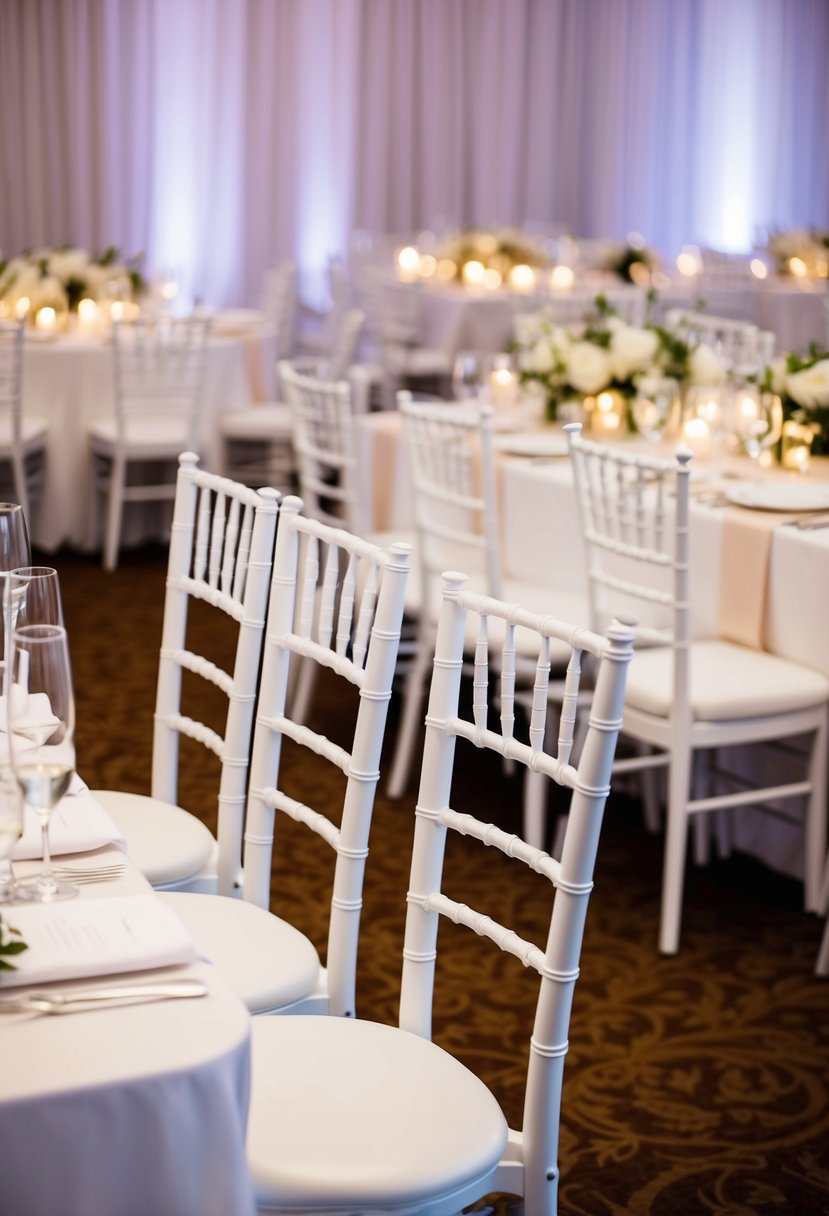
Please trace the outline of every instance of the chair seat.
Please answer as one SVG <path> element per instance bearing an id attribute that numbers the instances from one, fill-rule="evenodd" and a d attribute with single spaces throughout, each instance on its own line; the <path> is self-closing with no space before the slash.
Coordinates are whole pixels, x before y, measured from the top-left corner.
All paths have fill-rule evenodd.
<path id="1" fill-rule="evenodd" d="M 289 405 L 281 402 L 264 402 L 247 408 L 234 410 L 222 416 L 220 423 L 220 432 L 225 439 L 273 441 L 278 440 L 290 441 L 292 437 L 292 419 Z"/>
<path id="2" fill-rule="evenodd" d="M 255 1019 L 252 1028 L 252 1093 L 248 1127 L 248 1159 L 259 1205 L 331 1213 L 389 1213 L 419 1211 L 433 1196 L 448 1195 L 489 1175 L 499 1162 L 507 1145 L 508 1127 L 499 1105 L 481 1081 L 435 1044 L 396 1028 L 360 1019 L 299 1017 Z"/>
<path id="3" fill-rule="evenodd" d="M 107 790 L 95 790 L 91 793 L 101 803 L 117 824 L 127 842 L 130 858 L 154 887 L 172 886 L 196 880 L 202 875 L 214 874 L 218 844 L 209 829 L 195 816 L 175 805 L 143 795 Z M 210 884 L 215 889 L 214 876 Z"/>
<path id="4" fill-rule="evenodd" d="M 21 442 L 24 448 L 45 442 L 49 428 L 48 422 L 41 418 L 22 416 L 21 421 Z M 0 419 L 0 451 L 7 453 L 11 451 L 13 440 L 11 419 L 7 416 Z"/>
<path id="5" fill-rule="evenodd" d="M 177 418 L 165 418 L 154 413 L 144 417 L 133 417 L 129 420 L 123 442 L 126 449 L 133 457 L 145 456 L 150 459 L 155 455 L 163 457 L 170 453 L 175 457 L 183 450 L 192 446 L 188 421 Z M 104 417 L 93 422 L 88 429 L 93 446 L 113 451 L 119 442 L 118 427 L 115 417 Z"/>
<path id="6" fill-rule="evenodd" d="M 159 893 L 161 898 L 170 905 L 186 924 L 194 940 L 253 1014 L 264 1013 L 283 1009 L 314 992 L 320 976 L 320 959 L 312 943 L 294 927 L 262 908 L 243 900 L 223 896 L 174 891 Z"/>
<path id="7" fill-rule="evenodd" d="M 698 721 L 729 721 L 790 712 L 817 706 L 829 699 L 829 681 L 819 673 L 774 655 L 718 640 L 694 642 L 690 651 L 689 674 L 693 718 Z M 656 716 L 667 717 L 673 705 L 672 650 L 663 646 L 636 652 L 629 669 L 625 701 L 627 706 Z"/>

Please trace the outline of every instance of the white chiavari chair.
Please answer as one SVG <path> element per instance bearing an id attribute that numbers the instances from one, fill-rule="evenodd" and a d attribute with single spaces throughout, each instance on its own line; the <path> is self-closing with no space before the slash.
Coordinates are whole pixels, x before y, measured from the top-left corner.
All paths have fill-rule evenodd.
<path id="1" fill-rule="evenodd" d="M 115 397 L 113 413 L 92 422 L 88 431 L 93 464 L 92 493 L 106 501 L 103 554 L 104 567 L 110 571 L 117 566 L 124 505 L 173 500 L 176 494 L 176 460 L 181 451 L 199 451 L 206 349 L 211 323 L 210 317 L 195 316 L 136 321 L 128 325 L 117 321 L 113 326 L 113 348 Z M 147 481 L 147 468 L 151 469 L 156 480 Z"/>
<path id="2" fill-rule="evenodd" d="M 819 672 L 783 658 L 717 637 L 692 637 L 690 604 L 693 570 L 688 521 L 689 452 L 679 452 L 675 461 L 635 456 L 614 447 L 581 438 L 579 423 L 565 426 L 570 447 L 585 545 L 594 629 L 619 612 L 637 617 L 637 650 L 627 681 L 622 734 L 648 749 L 645 755 L 617 761 L 616 770 L 663 769 L 667 772 L 667 819 L 659 948 L 665 954 L 678 952 L 689 823 L 725 809 L 804 799 L 804 899 L 806 910 L 817 911 L 826 846 L 827 749 L 829 736 L 829 681 Z M 811 739 L 801 779 L 769 785 L 737 778 L 716 755 L 733 746 L 764 745 L 800 736 Z"/>
<path id="3" fill-rule="evenodd" d="M 361 1020 L 304 1017 L 255 1019 L 252 1030 L 252 1095 L 248 1131 L 248 1156 L 259 1212 L 455 1214 L 492 1191 L 523 1195 L 525 1212 L 553 1216 L 557 1210 L 559 1121 L 568 1025 L 601 824 L 622 708 L 625 671 L 631 652 L 632 630 L 616 623 L 604 636 L 463 589 L 464 575 L 447 574 L 436 641 L 408 893 L 399 1025 L 393 1026 Z M 439 918 L 473 930 L 481 949 L 495 946 L 521 960 L 538 983 L 538 998 L 529 1046 L 522 1130 L 511 1130 L 495 1096 L 475 1074 L 432 1040 L 432 996 L 435 982 L 451 983 L 451 972 L 436 973 Z M 453 765 L 475 765 L 485 748 L 526 767 L 537 767 L 571 794 L 569 823 L 561 862 L 489 822 L 451 806 Z M 539 946 L 497 919 L 451 898 L 451 855 L 443 865 L 448 832 L 466 837 L 463 847 L 487 846 L 504 854 L 503 864 L 525 865 L 538 875 L 539 900 L 555 887 L 547 940 Z M 552 644 L 569 651 L 567 700 L 556 755 L 541 750 L 549 704 L 546 687 Z M 528 735 L 519 736 L 513 711 L 514 657 L 519 632 L 537 658 L 538 692 Z M 581 658 L 591 654 L 598 670 L 584 746 L 575 764 L 571 754 Z M 478 638 L 472 717 L 464 717 L 459 698 L 469 615 Z M 492 672 L 499 673 L 500 696 L 489 699 Z M 496 658 L 495 635 L 504 642 Z"/>
<path id="4" fill-rule="evenodd" d="M 289 490 L 297 478 L 296 458 L 293 446 L 293 426 L 291 409 L 285 397 L 281 374 L 277 367 L 277 381 L 280 386 L 280 401 L 260 402 L 246 408 L 231 410 L 220 418 L 219 429 L 223 444 L 222 468 L 226 475 L 254 486 L 266 484 Z M 348 309 L 340 315 L 327 357 L 304 357 L 288 361 L 293 368 L 335 383 L 346 378 L 352 363 L 365 315 L 358 309 Z"/>
<path id="5" fill-rule="evenodd" d="M 277 360 L 289 357 L 293 354 L 296 332 L 297 296 L 297 283 L 298 273 L 296 264 L 291 261 L 285 261 L 265 271 L 262 293 L 263 308 L 269 328 L 275 333 L 275 347 Z"/>
<path id="6" fill-rule="evenodd" d="M 22 406 L 22 389 L 24 365 L 24 321 L 0 320 L 0 464 L 8 467 L 8 498 L 19 503 L 23 508 L 25 516 L 31 527 L 32 517 L 31 512 L 42 490 L 45 473 L 48 424 L 44 419 L 25 416 Z"/>
<path id="7" fill-rule="evenodd" d="M 166 587 L 154 723 L 151 788 L 150 796 L 110 790 L 93 791 L 121 828 L 132 859 L 154 887 L 231 893 L 240 883 L 242 832 L 253 716 L 273 555 L 278 496 L 271 489 L 258 492 L 198 468 L 196 454 L 185 452 L 180 457 Z M 180 739 L 194 740 L 216 756 L 221 764 L 218 793 L 218 841 L 198 818 L 177 804 Z M 239 625 L 233 672 L 224 671 L 205 655 L 195 651 L 188 633 L 188 612 L 195 602 L 206 603 Z M 202 718 L 206 685 L 226 695 L 227 709 L 223 732 Z M 191 692 L 183 699 L 182 680 L 199 680 L 200 695 Z"/>
<path id="8" fill-rule="evenodd" d="M 502 554 L 493 445 L 493 407 L 486 405 L 415 402 L 409 392 L 401 391 L 397 397 L 411 473 L 415 522 L 415 576 L 410 604 L 418 623 L 414 658 L 406 678 L 400 722 L 388 788 L 389 796 L 399 798 L 404 792 L 415 748 L 439 608 L 442 571 L 460 567 L 468 573 L 476 590 L 524 604 L 536 611 L 551 610 L 574 619 L 588 616 L 586 598 L 557 588 L 553 582 L 519 580 L 504 572 L 507 564 Z M 474 652 L 475 637 L 467 638 L 469 653 Z"/>
<path id="9" fill-rule="evenodd" d="M 243 900 L 207 894 L 172 893 L 161 897 L 185 920 L 193 936 L 253 1013 L 312 1012 L 354 1017 L 356 962 L 363 879 L 386 720 L 398 650 L 409 557 L 409 547 L 397 544 L 386 550 L 300 514 L 302 501 L 290 496 L 281 502 L 252 754 L 244 839 Z M 289 921 L 269 912 L 276 814 L 288 816 L 318 835 L 337 854 L 330 901 L 326 967 L 310 940 Z M 339 677 L 343 709 L 354 696 L 355 722 L 350 751 L 296 721 L 287 700 L 291 663 L 301 659 Z M 308 782 L 293 790 L 282 776 L 280 762 L 285 740 L 304 750 L 308 766 L 328 763 L 342 772 L 346 783 L 341 807 L 308 805 Z M 307 882 L 318 888 L 322 876 L 308 873 Z M 276 905 L 281 908 L 289 901 L 277 890 Z"/>

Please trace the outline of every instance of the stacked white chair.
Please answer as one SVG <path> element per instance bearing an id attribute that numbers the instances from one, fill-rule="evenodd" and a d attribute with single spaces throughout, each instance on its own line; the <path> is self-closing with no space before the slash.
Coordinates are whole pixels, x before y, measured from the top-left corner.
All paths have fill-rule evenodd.
<path id="1" fill-rule="evenodd" d="M 277 381 L 280 386 L 280 401 L 260 402 L 245 408 L 232 410 L 222 416 L 219 427 L 224 449 L 222 467 L 226 475 L 244 481 L 249 485 L 274 484 L 285 490 L 291 487 L 297 476 L 296 458 L 293 446 L 293 427 L 291 409 L 285 398 L 284 387 L 278 366 Z M 349 373 L 364 320 L 364 314 L 358 309 L 348 309 L 341 314 L 326 358 L 305 357 L 286 361 L 297 369 L 333 382 L 343 380 Z"/>
<path id="2" fill-rule="evenodd" d="M 25 516 L 31 525 L 33 507 L 42 490 L 45 473 L 48 424 L 44 419 L 25 416 L 22 406 L 22 393 L 24 354 L 24 321 L 0 320 L 0 465 L 8 465 L 9 497 L 23 506 Z"/>
<path id="3" fill-rule="evenodd" d="M 617 770 L 662 768 L 667 771 L 667 818 L 659 949 L 668 955 L 678 951 L 689 823 L 695 818 L 731 808 L 772 803 L 794 798 L 804 800 L 804 903 L 809 912 L 819 909 L 822 866 L 826 853 L 827 744 L 829 728 L 829 681 L 819 672 L 767 652 L 755 650 L 718 637 L 693 638 L 690 605 L 693 570 L 689 548 L 688 491 L 690 452 L 679 452 L 675 461 L 630 455 L 618 447 L 582 439 L 579 424 L 567 425 L 585 545 L 594 629 L 619 612 L 638 617 L 637 652 L 628 675 L 622 734 L 648 750 L 646 755 L 618 761 Z M 738 781 L 716 759 L 716 752 L 732 746 L 762 745 L 806 735 L 811 740 L 801 780 L 765 786 Z M 700 778 L 709 789 L 700 791 Z"/>
<path id="4" fill-rule="evenodd" d="M 289 358 L 293 353 L 296 334 L 297 294 L 297 267 L 294 262 L 286 261 L 267 270 L 264 276 L 263 293 L 263 308 L 269 328 L 275 333 L 276 359 Z"/>
<path id="5" fill-rule="evenodd" d="M 114 384 L 115 397 L 113 414 L 95 420 L 88 429 L 93 463 L 92 491 L 106 501 L 103 554 L 104 568 L 113 570 L 118 562 L 124 505 L 173 500 L 176 493 L 176 461 L 180 451 L 199 451 L 206 349 L 211 322 L 207 316 L 140 320 L 128 325 L 116 321 L 113 327 Z M 157 480 L 146 482 L 146 467 L 152 468 Z M 138 472 L 137 480 L 130 480 L 131 468 Z"/>
<path id="6" fill-rule="evenodd" d="M 503 574 L 493 443 L 494 409 L 489 405 L 415 402 L 407 391 L 397 396 L 411 472 L 415 523 L 416 576 L 407 605 L 418 620 L 417 647 L 405 684 L 402 713 L 389 782 L 389 796 L 397 798 L 404 793 L 420 727 L 422 708 L 440 602 L 441 573 L 448 568 L 464 568 L 475 590 L 525 604 L 533 611 L 549 611 L 573 619 L 587 618 L 588 609 L 586 597 L 558 589 L 552 580 L 532 582 Z M 474 651 L 475 637 L 467 638 L 469 653 Z"/>
<path id="7" fill-rule="evenodd" d="M 490 1192 L 522 1195 L 527 1214 L 553 1216 L 557 1210 L 559 1121 L 569 1019 L 599 836 L 623 702 L 625 671 L 631 652 L 632 630 L 617 624 L 604 636 L 463 589 L 464 575 L 447 575 L 436 642 L 408 892 L 399 1026 L 343 1018 L 256 1018 L 252 1028 L 252 1088 L 247 1151 L 259 1211 L 346 1214 L 457 1213 Z M 442 916 L 473 931 L 481 948 L 500 947 L 540 976 L 526 1079 L 522 1131 L 510 1129 L 496 1098 L 478 1077 L 432 1040 L 432 996 L 435 980 L 439 920 Z M 481 818 L 452 809 L 451 787 L 457 747 L 468 767 L 488 748 L 515 763 L 539 768 L 571 794 L 569 825 L 561 863 Z M 470 848 L 487 845 L 537 873 L 542 901 L 555 889 L 547 942 L 538 945 L 493 918 L 450 897 L 451 869 L 443 863 L 448 831 L 468 838 Z M 531 638 L 538 669 L 537 701 L 527 743 L 514 734 L 513 698 L 515 633 Z M 549 703 L 546 690 L 552 644 L 569 651 L 567 707 L 555 756 L 541 749 Z M 570 759 L 581 655 L 590 653 L 599 668 L 586 737 L 577 765 Z M 462 717 L 459 701 L 468 614 L 479 616 L 473 718 Z M 490 671 L 500 672 L 500 732 L 488 719 Z M 492 636 L 505 639 L 499 655 L 492 654 Z"/>
<path id="8" fill-rule="evenodd" d="M 162 896 L 188 924 L 190 932 L 253 1013 L 312 1012 L 354 1017 L 356 961 L 364 872 L 386 720 L 399 641 L 410 550 L 403 544 L 385 550 L 301 514 L 302 501 L 290 496 L 281 502 L 262 672 L 257 706 L 244 839 L 243 900 L 212 895 L 174 893 Z M 336 852 L 325 968 L 312 942 L 288 921 L 269 912 L 275 814 L 289 816 L 318 835 Z M 290 666 L 301 658 L 340 677 L 343 706 L 350 692 L 358 695 L 351 751 L 297 722 L 286 703 Z M 308 766 L 330 763 L 346 778 L 342 807 L 316 809 L 306 804 L 307 783 L 292 792 L 280 775 L 281 750 L 285 739 L 304 749 Z M 318 889 L 322 879 L 316 871 L 307 881 Z"/>
<path id="9" fill-rule="evenodd" d="M 185 452 L 180 457 L 166 587 L 154 723 L 151 796 L 96 789 L 95 797 L 105 806 L 123 831 L 133 861 L 156 888 L 232 893 L 240 881 L 243 823 L 253 716 L 272 563 L 278 498 L 274 490 L 255 491 L 199 469 L 196 454 Z M 180 738 L 194 739 L 222 761 L 218 800 L 218 842 L 198 817 L 177 805 Z M 188 614 L 191 604 L 200 601 L 225 614 L 239 627 L 233 671 L 227 673 L 188 643 Z M 201 699 L 182 705 L 182 680 L 186 673 L 201 679 L 227 696 L 228 706 L 224 733 L 192 716 L 201 708 Z"/>

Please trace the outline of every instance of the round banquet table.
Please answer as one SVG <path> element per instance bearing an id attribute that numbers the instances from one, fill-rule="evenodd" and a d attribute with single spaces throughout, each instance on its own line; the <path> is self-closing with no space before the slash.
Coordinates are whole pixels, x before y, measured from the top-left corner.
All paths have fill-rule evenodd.
<path id="1" fill-rule="evenodd" d="M 70 334 L 48 341 L 28 333 L 24 349 L 23 380 L 23 414 L 45 419 L 49 425 L 45 481 L 39 503 L 35 506 L 29 527 L 32 543 L 50 552 L 65 544 L 83 550 L 94 550 L 100 543 L 97 513 L 101 510 L 90 491 L 91 463 L 87 430 L 91 421 L 114 411 L 113 358 L 111 344 L 105 340 Z M 230 409 L 248 406 L 257 398 L 263 352 L 247 336 L 212 334 L 208 343 L 200 451 L 205 468 L 220 470 L 219 416 Z M 149 539 L 164 539 L 169 528 L 170 512 L 167 504 L 150 503 L 130 506 L 124 514 L 124 543 L 137 543 Z"/>
<path id="2" fill-rule="evenodd" d="M 246 1161 L 245 1134 L 249 1094 L 249 1014 L 215 969 L 205 962 L 114 978 L 114 982 L 195 975 L 208 982 L 208 995 L 196 1000 L 174 1000 L 51 1016 L 4 1012 L 0 1037 L 0 1211 L 16 1216 L 58 1213 L 62 1216 L 162 1216 L 252 1216 L 254 1205 Z M 78 901 L 149 893 L 148 883 L 129 863 L 125 874 L 113 881 L 84 885 Z M 122 852 L 113 848 L 96 851 L 94 860 L 124 858 Z M 23 862 L 15 867 L 20 876 L 40 864 Z M 70 858 L 77 865 L 85 864 L 88 854 Z M 3 912 L 14 924 L 14 907 Z M 78 986 L 107 980 L 75 981 Z"/>

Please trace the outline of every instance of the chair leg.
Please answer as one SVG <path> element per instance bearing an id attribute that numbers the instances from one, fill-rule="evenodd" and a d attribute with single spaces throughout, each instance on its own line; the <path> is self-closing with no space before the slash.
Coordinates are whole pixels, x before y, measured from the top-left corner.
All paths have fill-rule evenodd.
<path id="1" fill-rule="evenodd" d="M 694 862 L 700 866 L 707 865 L 711 859 L 711 822 L 708 814 L 695 814 L 692 824 L 694 847 Z M 709 783 L 709 776 L 705 762 L 705 756 L 703 751 L 695 752 L 692 762 L 693 797 L 702 797 L 710 792 Z"/>
<path id="2" fill-rule="evenodd" d="M 668 780 L 668 809 L 663 873 L 659 941 L 659 951 L 664 954 L 674 954 L 678 951 L 680 931 L 688 831 L 688 818 L 687 807 L 690 772 L 690 753 L 683 749 L 672 754 Z"/>
<path id="3" fill-rule="evenodd" d="M 111 462 L 109 493 L 108 495 L 104 545 L 104 568 L 108 571 L 114 571 L 117 566 L 123 509 L 123 500 L 126 472 L 124 462 L 116 458 Z"/>
<path id="4" fill-rule="evenodd" d="M 829 975 L 829 919 L 827 919 L 816 963 L 815 974 L 820 977 Z M 817 911 L 825 917 L 829 911 L 829 856 L 825 862 L 822 885 L 819 895 L 819 905 Z"/>
<path id="5" fill-rule="evenodd" d="M 829 746 L 829 708 L 825 707 L 822 718 L 813 738 L 809 767 L 809 778 L 811 789 L 805 811 L 806 817 L 804 835 L 805 848 L 804 869 L 804 903 L 807 911 L 820 910 L 821 886 L 823 879 L 823 868 L 827 854 L 826 794 L 827 782 L 827 750 Z"/>

